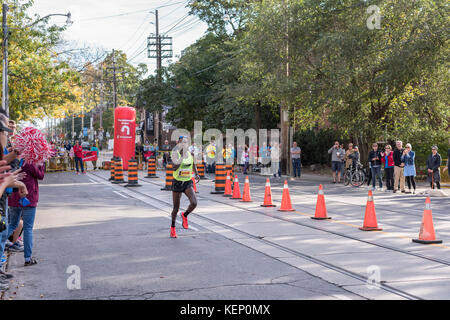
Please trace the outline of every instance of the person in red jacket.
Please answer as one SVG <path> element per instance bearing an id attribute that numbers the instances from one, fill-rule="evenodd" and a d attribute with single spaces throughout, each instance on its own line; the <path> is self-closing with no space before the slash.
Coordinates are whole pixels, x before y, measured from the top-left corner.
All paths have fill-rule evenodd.
<path id="1" fill-rule="evenodd" d="M 386 187 L 387 187 L 386 191 L 393 191 L 394 181 L 394 168 L 395 164 L 394 162 L 392 148 L 390 145 L 386 145 L 385 150 L 386 151 L 381 153 L 381 160 L 383 164 L 385 174 L 386 178 Z"/>
<path id="2" fill-rule="evenodd" d="M 80 146 L 78 139 L 73 147 L 75 158 L 75 162 L 77 174 L 81 174 L 79 172 L 79 168 L 78 164 L 80 164 L 82 173 L 85 174 L 84 169 L 83 158 L 82 160 L 83 155 L 82 151 L 83 151 L 81 144 Z"/>
<path id="3" fill-rule="evenodd" d="M 24 256 L 25 260 L 25 266 L 29 266 L 38 263 L 32 256 L 33 234 L 33 229 L 37 205 L 39 198 L 39 189 L 38 180 L 43 180 L 45 170 L 43 165 L 38 165 L 26 163 L 22 165 L 22 172 L 25 172 L 26 174 L 22 181 L 28 189 L 28 195 L 24 199 L 28 199 L 28 203 L 26 204 L 22 202 L 23 199 L 18 190 L 14 192 L 8 197 L 9 214 L 10 218 L 9 231 L 9 237 L 19 224 L 21 217 L 23 220 Z"/>

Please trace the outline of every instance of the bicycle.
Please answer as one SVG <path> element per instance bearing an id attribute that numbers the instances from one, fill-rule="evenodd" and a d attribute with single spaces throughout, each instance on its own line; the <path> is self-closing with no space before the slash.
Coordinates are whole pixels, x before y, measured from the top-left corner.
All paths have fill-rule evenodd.
<path id="1" fill-rule="evenodd" d="M 366 180 L 367 174 L 364 167 L 359 163 L 358 163 L 356 169 L 352 164 L 348 170 L 347 168 L 344 174 L 344 185 L 346 186 L 350 184 L 355 187 L 359 187 L 364 184 Z"/>

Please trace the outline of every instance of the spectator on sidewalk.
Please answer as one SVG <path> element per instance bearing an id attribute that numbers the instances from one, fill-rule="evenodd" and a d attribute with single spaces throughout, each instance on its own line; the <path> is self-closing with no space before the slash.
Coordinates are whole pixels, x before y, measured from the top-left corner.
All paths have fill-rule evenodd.
<path id="1" fill-rule="evenodd" d="M 415 153 L 416 152 L 412 151 L 412 148 L 411 144 L 407 143 L 401 159 L 404 164 L 405 164 L 404 169 L 404 174 L 408 187 L 409 191 L 405 193 L 411 193 L 411 185 L 413 188 L 413 194 L 415 194 L 416 188 L 416 184 L 414 178 L 416 176 L 415 159 Z"/>
<path id="2" fill-rule="evenodd" d="M 94 143 L 91 148 L 91 151 L 95 151 L 97 155 L 97 159 L 99 156 L 99 150 L 95 145 Z M 92 163 L 95 171 L 97 168 L 97 160 L 93 160 Z"/>
<path id="3" fill-rule="evenodd" d="M 73 147 L 74 151 L 75 159 L 75 163 L 77 174 L 81 174 L 79 172 L 79 166 L 80 164 L 82 174 L 85 174 L 84 170 L 83 157 L 83 149 L 79 143 L 78 139 Z"/>
<path id="4" fill-rule="evenodd" d="M 381 153 L 382 158 L 381 158 L 384 168 L 384 170 L 386 178 L 386 191 L 393 191 L 394 186 L 393 185 L 394 164 L 392 148 L 390 145 L 386 145 L 385 150 L 386 151 Z"/>
<path id="5" fill-rule="evenodd" d="M 0 290 L 7 290 L 9 287 L 9 280 L 12 276 L 4 272 L 2 268 L 3 263 L 6 262 L 6 257 L 4 253 L 6 242 L 8 238 L 8 232 L 9 222 L 7 197 L 12 192 L 12 188 L 18 188 L 21 196 L 25 197 L 28 192 L 26 186 L 20 180 L 23 175 L 20 175 L 21 171 L 17 169 L 14 173 L 6 172 L 9 170 L 16 167 L 17 157 L 18 155 L 16 151 L 12 150 L 8 153 L 7 147 L 8 143 L 8 137 L 7 132 L 12 133 L 12 130 L 8 126 L 8 122 L 9 120 L 6 112 L 4 109 L 0 109 L 0 172 L 3 172 L 0 178 L 0 223 L 1 227 L 0 236 Z"/>
<path id="6" fill-rule="evenodd" d="M 69 152 L 69 159 L 71 170 L 74 170 L 75 168 L 75 156 L 73 147 L 72 146 Z"/>
<path id="7" fill-rule="evenodd" d="M 358 166 L 359 163 L 360 165 L 360 155 L 358 146 L 354 146 L 353 153 L 352 152 L 349 156 L 350 159 L 352 159 L 352 166 L 354 169 L 355 170 Z"/>
<path id="8" fill-rule="evenodd" d="M 435 185 L 433 184 L 436 184 L 437 189 L 440 189 L 440 168 L 442 160 L 440 154 L 436 151 L 438 151 L 438 147 L 433 145 L 432 149 L 432 153 L 428 156 L 426 163 L 428 174 L 428 179 L 427 179 L 430 184 L 430 188 L 434 189 Z"/>
<path id="9" fill-rule="evenodd" d="M 163 145 L 161 146 L 161 150 L 163 153 L 163 164 L 164 168 L 166 168 L 168 163 L 169 163 L 171 147 L 168 140 L 165 140 Z"/>
<path id="10" fill-rule="evenodd" d="M 381 158 L 382 158 L 380 150 L 378 150 L 378 144 L 373 142 L 372 149 L 369 153 L 368 159 L 370 167 L 371 172 L 372 184 L 372 189 L 375 190 L 376 186 L 376 181 L 378 178 L 380 191 L 382 190 L 383 186 L 381 172 Z"/>
<path id="11" fill-rule="evenodd" d="M 140 141 L 136 144 L 135 151 L 135 158 L 137 159 L 138 163 L 138 165 L 143 163 L 143 146 L 141 141 Z"/>
<path id="12" fill-rule="evenodd" d="M 345 169 L 348 170 L 349 170 L 351 166 L 353 161 L 352 160 L 349 156 L 353 153 L 353 143 L 348 143 L 348 148 L 346 152 L 345 153 L 344 159 L 345 163 Z"/>
<path id="13" fill-rule="evenodd" d="M 37 263 L 36 259 L 32 257 L 33 237 L 33 229 L 36 212 L 36 209 L 39 198 L 39 187 L 38 180 L 43 180 L 45 171 L 43 164 L 37 165 L 25 163 L 22 167 L 22 171 L 26 173 L 23 182 L 27 188 L 28 192 L 27 199 L 29 200 L 30 204 L 24 207 L 19 203 L 22 196 L 19 192 L 15 192 L 8 198 L 10 214 L 10 230 L 14 230 L 19 224 L 20 219 L 23 218 L 24 232 L 23 230 L 24 238 L 24 257 L 25 261 L 24 266 L 30 266 Z"/>
<path id="14" fill-rule="evenodd" d="M 263 146 L 261 149 L 261 153 L 262 167 L 264 168 L 268 168 L 270 165 L 270 145 L 269 147 L 265 141 L 263 144 Z"/>
<path id="15" fill-rule="evenodd" d="M 293 167 L 294 178 L 300 178 L 301 176 L 301 148 L 297 146 L 297 142 L 295 140 L 291 149 L 291 155 Z"/>
<path id="16" fill-rule="evenodd" d="M 207 168 L 207 172 L 210 173 L 215 173 L 216 157 L 217 148 L 216 147 L 215 140 L 211 139 L 210 144 L 206 147 L 205 152 L 206 150 Z"/>
<path id="17" fill-rule="evenodd" d="M 345 171 L 345 151 L 344 144 L 340 144 L 340 150 L 341 148 L 344 152 L 341 156 L 341 177 L 344 177 Z"/>
<path id="18" fill-rule="evenodd" d="M 275 142 L 271 149 L 271 162 L 272 172 L 275 178 L 276 178 L 278 173 L 278 177 L 281 177 L 280 158 L 280 144 L 276 142 Z"/>
<path id="19" fill-rule="evenodd" d="M 243 169 L 243 173 L 244 175 L 248 174 L 247 171 L 249 167 L 249 149 L 247 145 L 246 144 L 242 153 L 242 157 L 241 161 L 242 161 L 244 167 Z"/>
<path id="20" fill-rule="evenodd" d="M 257 167 L 258 161 L 258 153 L 259 149 L 257 145 L 258 144 L 253 144 L 248 148 L 249 156 L 249 163 L 251 164 L 251 168 L 250 172 L 254 172 L 254 168 Z"/>
<path id="21" fill-rule="evenodd" d="M 72 148 L 72 146 L 69 141 L 66 141 L 64 145 L 64 146 L 68 153 L 69 151 L 70 153 L 70 151 Z"/>
<path id="22" fill-rule="evenodd" d="M 333 147 L 331 147 L 328 151 L 329 154 L 333 154 L 331 159 L 332 163 L 332 169 L 333 183 L 336 183 L 336 173 L 337 175 L 337 182 L 340 183 L 341 175 L 341 167 L 342 163 L 341 156 L 344 151 L 340 148 L 340 145 L 338 141 L 336 141 Z"/>
<path id="23" fill-rule="evenodd" d="M 396 144 L 396 149 L 393 154 L 394 164 L 394 191 L 392 192 L 396 193 L 399 187 L 402 193 L 405 193 L 405 183 L 404 168 L 404 164 L 401 159 L 401 158 L 403 154 L 404 150 L 402 146 L 402 141 L 397 141 Z"/>

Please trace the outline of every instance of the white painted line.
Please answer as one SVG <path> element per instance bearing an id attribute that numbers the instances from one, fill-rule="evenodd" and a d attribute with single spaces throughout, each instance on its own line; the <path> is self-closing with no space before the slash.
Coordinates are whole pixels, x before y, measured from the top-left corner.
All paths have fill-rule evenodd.
<path id="1" fill-rule="evenodd" d="M 93 183 L 70 183 L 66 184 L 40 184 L 39 187 L 68 187 L 79 186 L 88 185 L 92 185 Z M 99 184 L 98 182 L 94 182 L 94 183 L 95 184 Z"/>
<path id="2" fill-rule="evenodd" d="M 352 299 L 344 295 L 338 294 L 334 294 L 336 295 L 331 295 L 334 297 L 340 300 L 352 300 Z"/>
<path id="3" fill-rule="evenodd" d="M 159 208 L 167 213 L 168 214 L 163 216 L 171 221 L 171 211 L 172 209 L 167 202 L 166 205 L 161 205 L 161 203 L 156 201 L 141 194 L 138 194 L 134 192 L 127 190 L 123 190 L 123 195 L 122 193 L 117 191 L 112 191 L 115 193 L 125 198 L 133 198 L 139 200 L 152 206 L 155 207 Z M 110 183 L 103 180 L 99 180 L 101 179 L 97 177 L 92 177 L 92 179 L 96 179 L 97 181 L 95 182 L 99 183 L 110 186 L 110 187 L 115 188 L 115 186 Z M 190 225 L 189 229 L 197 232 L 200 230 Z M 182 225 L 178 218 L 176 222 L 176 223 L 180 225 Z M 129 196 L 124 196 L 124 194 L 128 195 Z"/>
<path id="4" fill-rule="evenodd" d="M 129 197 L 124 195 L 117 191 L 112 191 L 115 193 L 124 198 L 130 199 L 129 198 Z"/>

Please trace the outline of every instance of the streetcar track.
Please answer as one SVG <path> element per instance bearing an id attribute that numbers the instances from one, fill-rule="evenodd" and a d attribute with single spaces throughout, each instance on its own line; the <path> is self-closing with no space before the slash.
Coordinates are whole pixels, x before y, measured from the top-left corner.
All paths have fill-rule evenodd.
<path id="1" fill-rule="evenodd" d="M 354 272 L 300 252 L 283 246 L 273 242 L 238 229 L 198 214 L 192 213 L 195 217 L 208 222 L 243 235 L 247 237 L 291 254 L 340 273 L 365 283 L 369 280 L 369 278 Z M 224 203 L 213 199 L 207 199 L 222 204 L 229 205 L 238 209 L 260 214 L 284 221 L 319 230 L 354 240 L 381 247 L 409 255 L 415 256 L 427 260 L 447 265 L 450 265 L 449 262 L 420 255 L 411 253 L 403 250 L 381 245 L 367 241 L 351 237 L 320 228 L 284 219 L 253 210 L 239 207 L 228 203 Z M 382 282 L 378 284 L 383 290 L 410 300 L 423 300 L 423 298 L 416 296 L 390 286 Z M 135 189 L 133 189 L 134 192 L 150 198 L 166 205 L 171 205 L 168 202 L 151 196 Z M 145 180 L 139 179 L 150 184 L 157 185 L 157 184 Z M 246 245 L 228 238 L 226 238 L 232 241 L 248 247 Z M 284 263 L 288 263 L 274 257 L 270 257 Z M 99 178 L 106 180 L 108 180 L 103 177 L 93 174 Z M 259 251 L 253 248 L 249 247 L 253 250 Z"/>
<path id="2" fill-rule="evenodd" d="M 364 243 L 397 252 L 427 260 L 445 265 L 450 266 L 450 262 L 445 260 L 440 259 L 426 256 L 421 254 L 381 244 L 367 240 L 365 240 L 354 237 L 338 232 L 329 230 L 316 226 L 314 226 L 296 221 L 291 220 L 280 216 L 273 215 L 269 213 L 247 208 L 240 207 L 232 203 L 225 202 L 210 198 L 205 198 L 200 195 L 199 198 L 230 206 L 235 208 L 270 217 L 279 220 L 286 222 L 292 223 L 313 229 L 328 233 Z M 157 185 L 159 184 L 148 181 L 139 179 L 150 184 Z M 443 247 L 438 245 L 434 245 L 438 247 Z M 382 233 L 388 234 L 388 232 L 384 232 Z M 386 225 L 390 225 L 388 222 Z M 404 237 L 398 237 L 401 238 L 406 238 Z"/>
<path id="3" fill-rule="evenodd" d="M 341 204 L 358 206 L 364 209 L 364 205 L 349 203 L 344 201 L 340 201 L 335 199 L 331 199 L 327 198 L 327 203 L 339 203 Z M 313 197 L 317 194 L 297 190 L 293 189 L 293 190 L 289 189 L 290 193 L 297 195 L 304 195 Z M 422 218 L 423 214 L 418 214 L 410 213 L 410 211 L 416 211 L 420 213 L 421 209 L 412 208 L 408 208 L 408 215 L 417 217 Z M 435 213 L 433 216 L 434 220 L 449 221 L 444 217 L 440 216 L 444 214 Z M 159 186 L 159 184 L 140 178 L 138 180 Z M 383 207 L 384 211 L 388 212 L 399 213 L 398 212 L 385 207 Z M 263 199 L 265 198 L 262 196 L 252 194 L 252 198 Z M 381 195 L 381 199 L 386 200 L 391 199 L 385 195 Z M 350 218 L 354 218 L 347 214 L 343 213 L 338 213 L 341 215 Z M 158 180 L 164 182 L 165 180 L 159 177 L 158 176 Z M 314 208 L 314 206 L 306 204 L 304 205 L 310 207 Z M 375 194 L 375 197 L 379 197 L 380 195 Z M 282 190 L 283 186 L 278 187 Z M 207 180 L 211 182 L 211 179 Z M 332 197 L 335 194 L 331 194 Z M 264 193 L 264 190 L 261 191 Z M 389 223 L 386 224 L 389 225 Z"/>

